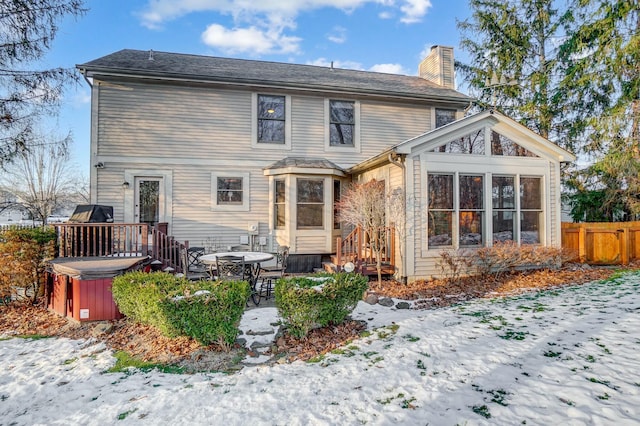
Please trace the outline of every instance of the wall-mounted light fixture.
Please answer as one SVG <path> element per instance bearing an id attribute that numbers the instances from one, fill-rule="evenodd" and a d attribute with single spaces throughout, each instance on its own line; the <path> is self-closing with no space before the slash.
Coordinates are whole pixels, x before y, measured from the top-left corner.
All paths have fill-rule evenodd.
<path id="1" fill-rule="evenodd" d="M 122 188 L 126 190 L 127 189 L 129 189 L 130 185 L 128 181 L 124 181 L 122 184 Z"/>
<path id="2" fill-rule="evenodd" d="M 99 162 L 94 165 L 95 168 L 99 168 L 100 169 L 105 167 L 103 162 Z"/>

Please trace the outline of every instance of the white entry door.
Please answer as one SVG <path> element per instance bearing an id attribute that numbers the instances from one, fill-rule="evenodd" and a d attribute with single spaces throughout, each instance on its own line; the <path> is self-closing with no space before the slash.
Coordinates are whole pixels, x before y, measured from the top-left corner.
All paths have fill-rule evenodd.
<path id="1" fill-rule="evenodd" d="M 152 226 L 159 222 L 164 222 L 164 186 L 161 177 L 135 177 L 134 212 L 134 221 L 137 223 L 146 223 Z"/>

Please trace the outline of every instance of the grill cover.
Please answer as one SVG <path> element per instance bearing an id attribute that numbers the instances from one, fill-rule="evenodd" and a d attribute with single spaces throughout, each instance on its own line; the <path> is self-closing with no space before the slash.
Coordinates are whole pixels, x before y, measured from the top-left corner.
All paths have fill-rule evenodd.
<path id="1" fill-rule="evenodd" d="M 87 205 L 78 205 L 68 220 L 69 223 L 109 223 L 113 222 L 113 207 L 111 206 L 89 204 Z"/>

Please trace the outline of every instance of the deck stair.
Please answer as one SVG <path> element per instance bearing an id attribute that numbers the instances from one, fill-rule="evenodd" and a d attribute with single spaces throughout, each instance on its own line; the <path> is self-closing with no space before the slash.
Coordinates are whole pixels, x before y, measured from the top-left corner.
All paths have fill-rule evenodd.
<path id="1" fill-rule="evenodd" d="M 343 239 L 338 237 L 336 243 L 336 253 L 330 256 L 329 260 L 323 263 L 324 269 L 328 272 L 336 272 L 341 271 L 345 263 L 349 262 L 353 262 L 356 268 L 355 271 L 367 276 L 377 275 L 376 259 L 371 247 L 374 246 L 382 247 L 382 275 L 392 275 L 396 272 L 395 257 L 395 236 L 394 227 L 390 226 L 381 228 L 372 236 L 366 236 L 363 230 L 359 227 L 355 228 L 348 236 Z"/>

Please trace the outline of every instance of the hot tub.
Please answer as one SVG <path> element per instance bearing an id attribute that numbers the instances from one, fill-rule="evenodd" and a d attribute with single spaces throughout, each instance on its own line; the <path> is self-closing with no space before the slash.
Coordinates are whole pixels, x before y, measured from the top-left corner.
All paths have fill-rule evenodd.
<path id="1" fill-rule="evenodd" d="M 113 277 L 123 274 L 128 271 L 140 269 L 148 260 L 148 256 L 137 256 L 135 257 L 100 257 L 58 258 L 50 261 L 48 284 L 47 306 L 51 310 L 65 317 L 71 318 L 82 322 L 88 321 L 113 320 L 123 318 L 114 302 L 111 291 Z"/>

